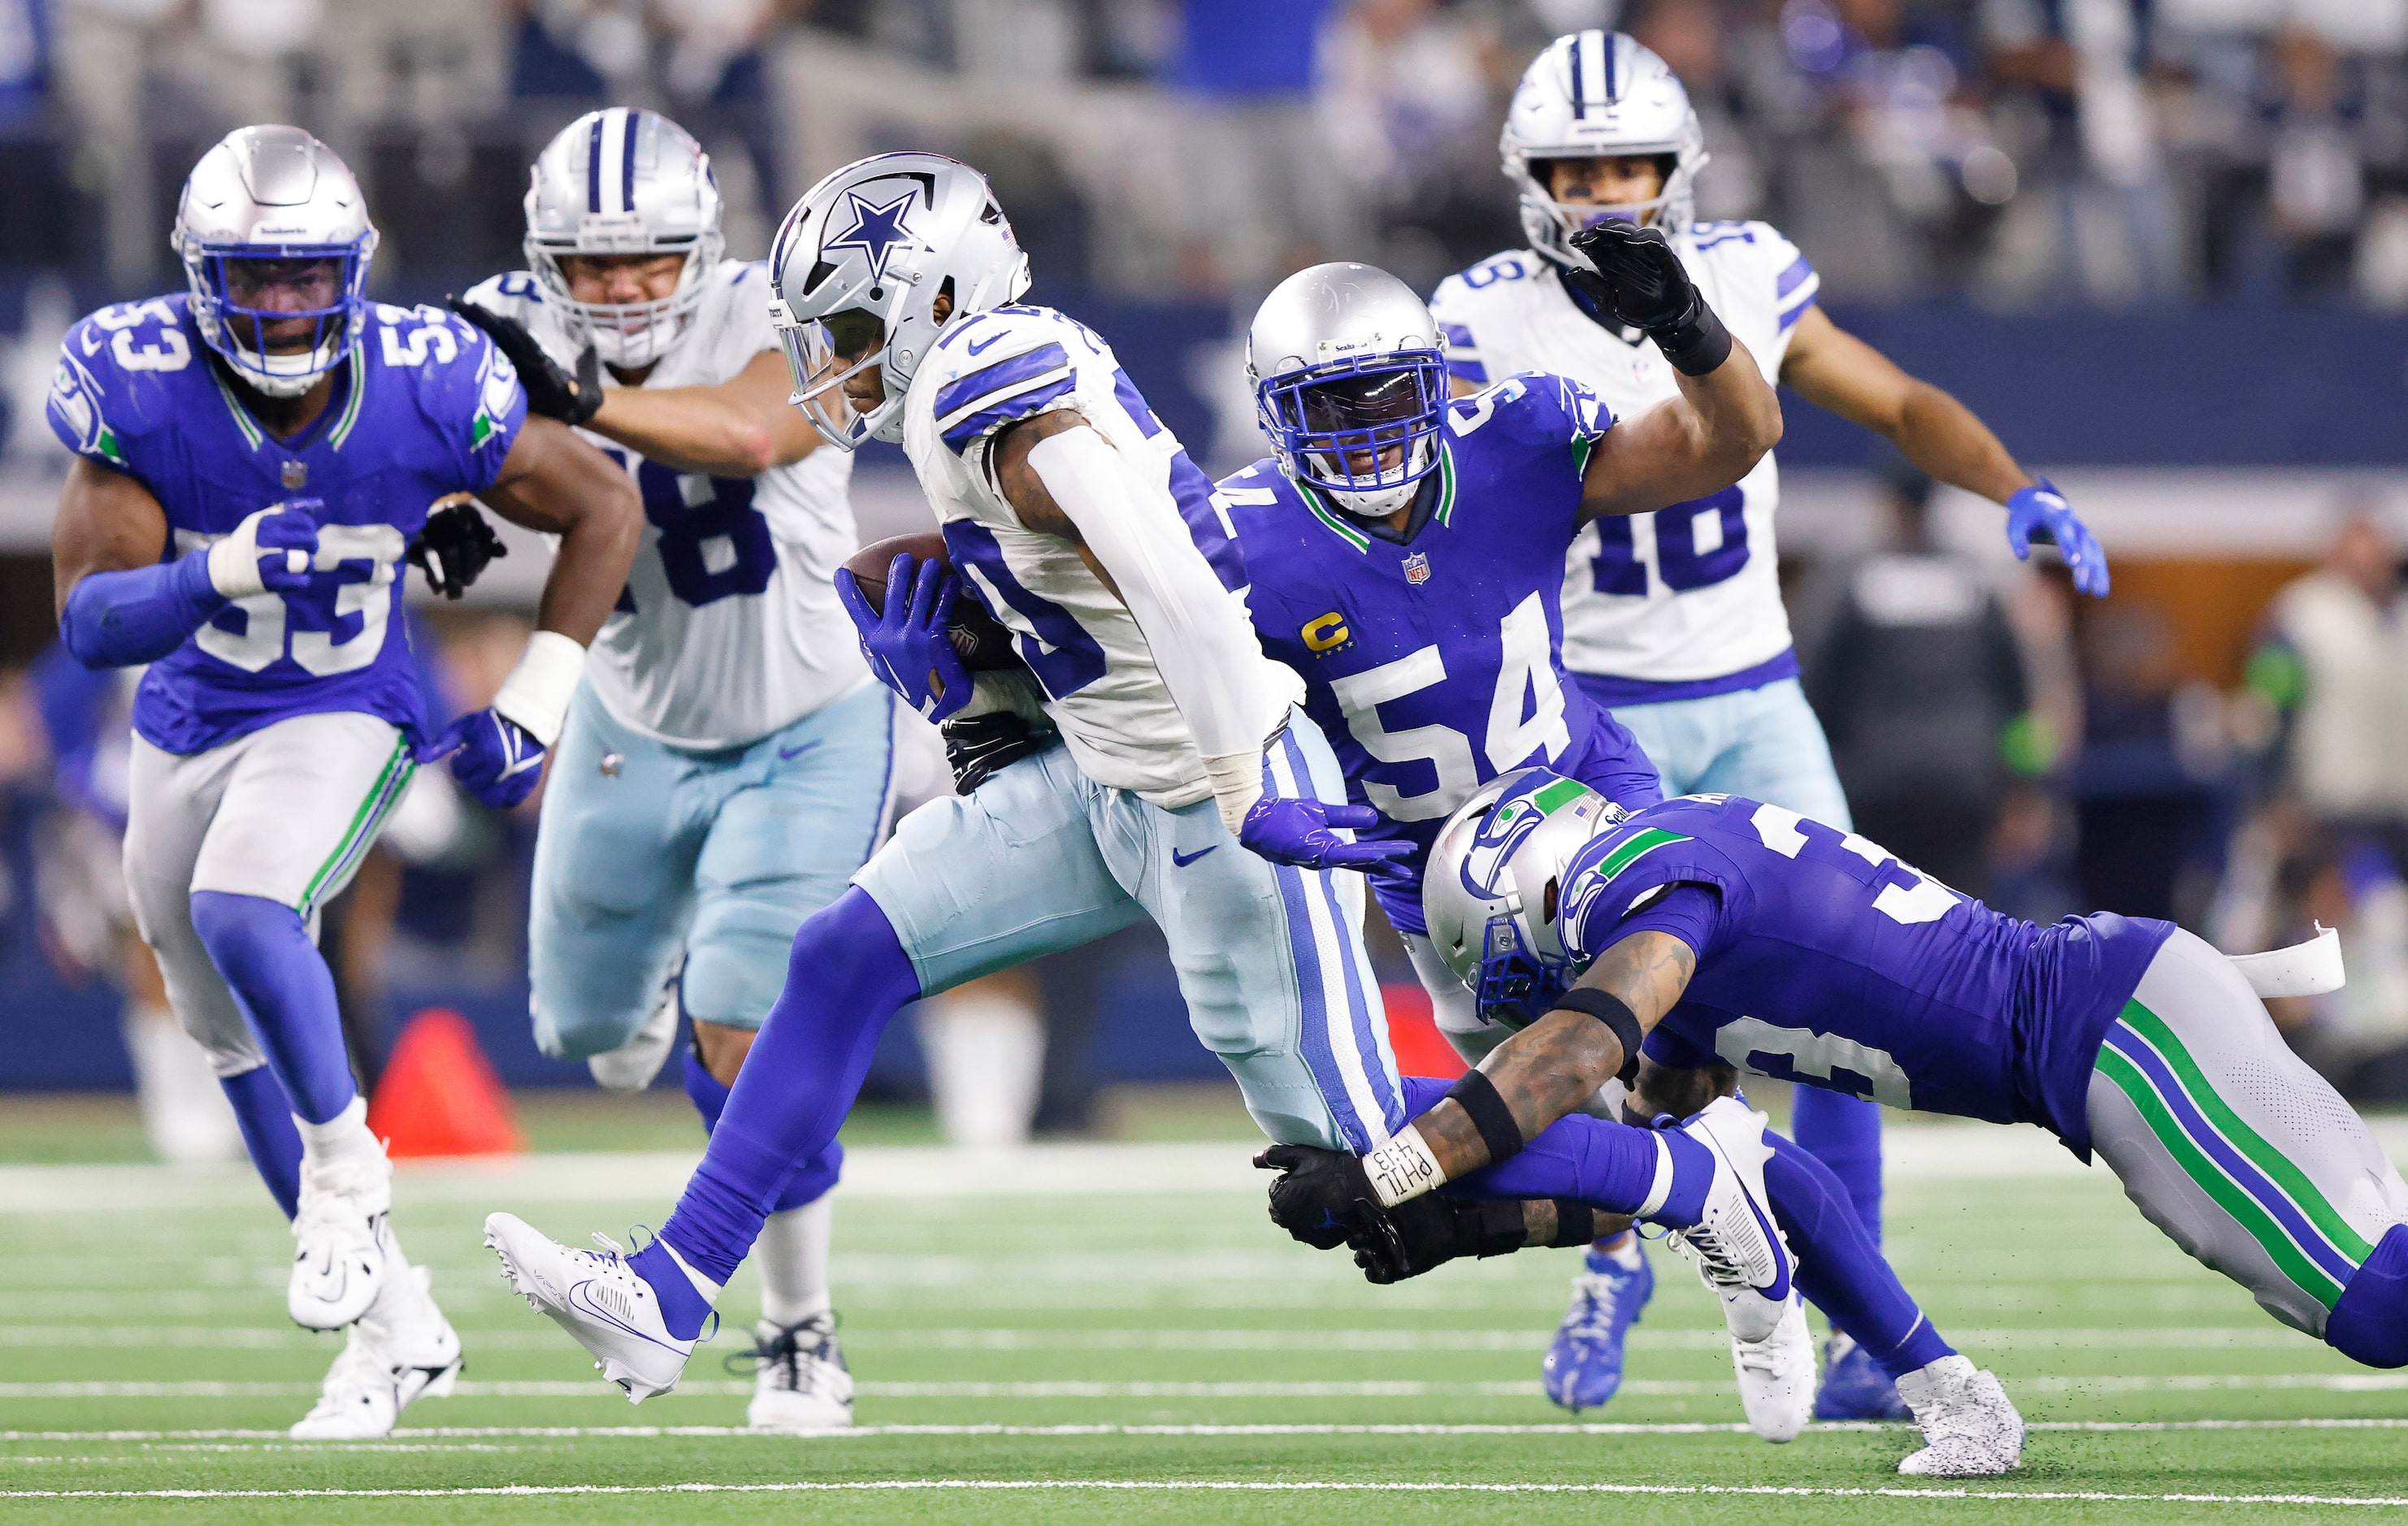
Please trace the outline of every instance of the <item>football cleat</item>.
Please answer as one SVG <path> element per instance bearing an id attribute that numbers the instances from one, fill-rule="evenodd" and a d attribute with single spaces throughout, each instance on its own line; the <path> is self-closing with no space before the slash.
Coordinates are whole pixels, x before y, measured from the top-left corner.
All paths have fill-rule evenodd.
<path id="1" fill-rule="evenodd" d="M 1697 1262 L 1702 1281 L 1722 1300 L 1727 1328 L 1735 1340 L 1753 1344 L 1772 1336 L 1792 1300 L 1793 1259 L 1769 1209 L 1762 1167 L 1770 1149 L 1761 1140 L 1767 1118 L 1736 1097 L 1722 1097 L 1682 1124 L 1681 1131 L 1713 1152 L 1716 1169 L 1697 1223 L 1668 1234 L 1667 1242 Z"/>
<path id="2" fill-rule="evenodd" d="M 673 1051 L 679 1028 L 681 967 L 665 985 L 657 1005 L 635 1034 L 619 1048 L 588 1058 L 588 1068 L 595 1083 L 604 1090 L 621 1092 L 639 1092 L 650 1087 Z"/>
<path id="3" fill-rule="evenodd" d="M 387 1220 L 391 1201 L 391 1165 L 380 1148 L 374 1153 L 305 1162 L 300 1175 L 299 1201 L 292 1230 L 297 1247 L 288 1284 L 288 1313 L 296 1324 L 310 1330 L 330 1331 L 351 1326 L 367 1311 L 384 1286 L 388 1266 L 400 1262 Z"/>
<path id="4" fill-rule="evenodd" d="M 1814 1418 L 1823 1420 L 1912 1420 L 1913 1413 L 1899 1396 L 1896 1386 L 1867 1349 L 1835 1328 L 1824 1348 L 1824 1376 L 1814 1402 Z"/>
<path id="5" fill-rule="evenodd" d="M 317 1404 L 289 1433 L 300 1440 L 361 1440 L 390 1434 L 402 1410 L 420 1398 L 449 1396 L 464 1365 L 461 1342 L 427 1291 L 429 1274 L 424 1267 L 408 1267 L 407 1275 L 389 1278 L 375 1305 L 348 1331 L 346 1344 L 326 1376 Z"/>
<path id="6" fill-rule="evenodd" d="M 1574 1276 L 1572 1302 L 1542 1362 L 1542 1378 L 1546 1393 L 1556 1404 L 1574 1412 L 1602 1406 L 1615 1395 L 1623 1376 L 1626 1334 L 1654 1293 L 1653 1267 L 1641 1251 L 1634 1268 L 1593 1248 L 1585 1253 L 1584 1269 Z"/>
<path id="7" fill-rule="evenodd" d="M 596 1250 L 573 1250 L 552 1240 L 511 1214 L 496 1212 L 486 1219 L 484 1243 L 501 1257 L 505 1280 L 538 1312 L 550 1317 L 593 1355 L 606 1380 L 620 1385 L 633 1403 L 674 1389 L 696 1341 L 680 1339 L 667 1330 L 653 1289 L 629 1266 L 622 1249 L 606 1236 L 595 1234 Z"/>
<path id="8" fill-rule="evenodd" d="M 1790 1441 L 1802 1433 L 1813 1415 L 1815 1391 L 1815 1349 L 1802 1304 L 1793 1296 L 1773 1334 L 1761 1342 L 1749 1343 L 1733 1340 L 1731 1348 L 1737 1382 L 1749 1428 L 1761 1439 L 1777 1445 Z"/>
<path id="9" fill-rule="evenodd" d="M 1927 1445 L 1900 1461 L 1897 1470 L 1903 1475 L 1941 1477 L 1992 1476 L 2018 1467 L 2026 1433 L 2023 1420 L 1993 1374 L 1975 1368 L 1969 1358 L 1951 1354 L 1899 1379 L 1897 1386 L 1913 1413 Z"/>
<path id="10" fill-rule="evenodd" d="M 756 1387 L 747 1409 L 747 1424 L 754 1430 L 801 1433 L 852 1426 L 853 1383 L 837 1337 L 834 1316 L 824 1314 L 785 1328 L 765 1320 L 755 1326 L 755 1348 L 750 1353 L 736 1353 L 727 1360 L 731 1372 L 747 1361 L 753 1364 Z"/>

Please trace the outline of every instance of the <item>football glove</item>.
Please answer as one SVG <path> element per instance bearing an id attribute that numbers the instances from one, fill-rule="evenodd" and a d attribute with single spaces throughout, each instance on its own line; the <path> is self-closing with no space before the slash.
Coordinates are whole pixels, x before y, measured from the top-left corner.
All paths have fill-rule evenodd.
<path id="1" fill-rule="evenodd" d="M 1269 1188 L 1269 1214 L 1273 1221 L 1300 1242 L 1318 1249 L 1336 1249 L 1382 1211 L 1360 1158 L 1348 1153 L 1312 1147 L 1282 1144 L 1270 1147 L 1253 1160 L 1257 1168 L 1281 1172 Z"/>
<path id="2" fill-rule="evenodd" d="M 446 295 L 446 307 L 487 334 L 516 369 L 527 395 L 529 411 L 574 426 L 586 422 L 601 406 L 604 393 L 597 350 L 590 343 L 579 359 L 574 375 L 555 362 L 523 323 L 458 297 Z"/>
<path id="3" fill-rule="evenodd" d="M 509 809 L 523 802 L 540 779 L 547 750 L 527 730 L 489 707 L 462 716 L 433 739 L 416 749 L 416 761 L 423 765 L 450 756 L 453 779 L 482 804 L 497 809 Z"/>
<path id="4" fill-rule="evenodd" d="M 234 531 L 208 547 L 208 564 L 210 582 L 217 592 L 232 601 L 265 593 L 296 592 L 308 585 L 318 545 L 318 529 L 313 514 L 322 506 L 322 499 L 295 499 L 261 508 L 241 521 Z"/>
<path id="5" fill-rule="evenodd" d="M 1351 869 L 1384 883 L 1409 887 L 1415 879 L 1412 872 L 1402 861 L 1412 855 L 1414 844 L 1399 840 L 1359 842 L 1339 835 L 1341 830 L 1368 829 L 1380 824 L 1380 814 L 1370 806 L 1264 794 L 1246 811 L 1239 835 L 1241 846 L 1274 863 L 1314 870 Z"/>
<path id="6" fill-rule="evenodd" d="M 859 634 L 862 651 L 875 675 L 925 720 L 941 722 L 966 706 L 973 696 L 973 683 L 950 635 L 951 613 L 962 585 L 948 567 L 932 559 L 920 563 L 914 575 L 914 557 L 899 552 L 890 565 L 882 613 L 873 608 L 849 569 L 838 568 L 835 578 L 837 591 Z"/>
<path id="7" fill-rule="evenodd" d="M 1615 218 L 1571 235 L 1570 245 L 1594 269 L 1568 266 L 1562 273 L 1566 285 L 1587 300 L 1581 305 L 1594 317 L 1644 331 L 1674 367 L 1689 376 L 1702 376 L 1717 368 L 1731 352 L 1731 335 L 1703 298 L 1663 232 Z"/>
<path id="8" fill-rule="evenodd" d="M 1526 1240 L 1524 1215 L 1519 1200 L 1467 1200 L 1427 1193 L 1378 1212 L 1375 1221 L 1366 1221 L 1347 1239 L 1356 1264 L 1371 1284 L 1387 1285 L 1422 1275 L 1450 1261 L 1467 1256 L 1485 1258 L 1521 1249 Z"/>
<path id="9" fill-rule="evenodd" d="M 987 778 L 1019 760 L 1045 750 L 1060 739 L 1054 728 L 1010 710 L 996 710 L 974 716 L 957 716 L 941 723 L 940 732 L 958 795 L 969 795 Z"/>
<path id="10" fill-rule="evenodd" d="M 2027 560 L 2035 538 L 2055 542 L 2067 564 L 2078 591 L 2094 597 L 2106 597 L 2110 588 L 2109 570 L 2102 548 L 2050 480 L 2042 478 L 2014 493 L 2007 502 L 2007 533 L 2010 545 L 2019 559 Z"/>
<path id="11" fill-rule="evenodd" d="M 507 548 L 472 501 L 462 498 L 437 506 L 407 549 L 407 560 L 423 571 L 431 591 L 455 602 L 473 585 L 490 562 L 509 555 Z"/>

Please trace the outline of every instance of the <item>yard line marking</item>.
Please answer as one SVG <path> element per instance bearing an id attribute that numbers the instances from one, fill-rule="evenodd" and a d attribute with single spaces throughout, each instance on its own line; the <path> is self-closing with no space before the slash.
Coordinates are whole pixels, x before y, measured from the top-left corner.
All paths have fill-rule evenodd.
<path id="1" fill-rule="evenodd" d="M 2100 1503 L 2282 1505 L 2392 1507 L 2408 1506 L 2408 1497 L 2286 1494 L 2121 1493 L 2108 1491 L 1646 1484 L 1195 1480 L 1041 1480 L 922 1479 L 847 1482 L 804 1481 L 745 1484 L 697 1482 L 648 1485 L 517 1485 L 442 1488 L 249 1490 L 0 1490 L 0 1499 L 254 1499 L 559 1497 L 669 1494 L 748 1494 L 934 1491 L 1321 1492 L 1798 1497 L 1981 1501 L 2029 1500 Z"/>
<path id="2" fill-rule="evenodd" d="M 1051 1425 L 968 1424 L 901 1424 L 840 1428 L 801 1434 L 724 1426 L 452 1427 L 396 1429 L 395 1443 L 306 1443 L 260 1448 L 282 1450 L 452 1450 L 510 1449 L 408 1446 L 422 1440 L 519 1438 L 537 1439 L 755 1438 L 779 1442 L 897 1437 L 1233 1437 L 1332 1435 L 1597 1436 L 1741 1434 L 1751 1428 L 1736 1422 L 1378 1423 L 1374 1422 L 1180 1424 L 1067 1423 Z M 2110 1433 L 2408 1429 L 2408 1418 L 2299 1418 L 2121 1421 L 2030 1421 L 2030 1432 Z M 173 1431 L 0 1431 L 0 1442 L 290 1442 L 285 1429 L 224 1429 Z M 1907 1422 L 1817 1421 L 1809 1428 L 1813 1433 L 1878 1433 L 1901 1429 Z"/>

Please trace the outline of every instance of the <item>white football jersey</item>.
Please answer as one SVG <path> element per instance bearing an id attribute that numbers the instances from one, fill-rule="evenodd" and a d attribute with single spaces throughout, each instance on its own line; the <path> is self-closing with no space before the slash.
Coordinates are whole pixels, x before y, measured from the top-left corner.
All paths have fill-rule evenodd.
<path id="1" fill-rule="evenodd" d="M 1745 688 L 1796 672 L 1790 632 L 1779 591 L 1773 521 L 1778 493 L 1777 465 L 1769 452 L 1737 485 L 1707 498 L 1648 514 L 1598 521 L 1582 531 L 1570 552 L 1562 601 L 1565 663 L 1573 671 L 1611 678 L 1609 703 L 1646 703 Z M 1448 341 L 1452 375 L 1482 383 L 1530 370 L 1566 375 L 1598 392 L 1617 418 L 1626 420 L 1677 393 L 1675 374 L 1655 345 L 1634 332 L 1628 342 L 1588 319 L 1573 303 L 1551 263 L 1527 249 L 1501 253 L 1441 282 L 1430 302 Z M 1815 298 L 1820 279 L 1794 244 L 1763 222 L 1700 222 L 1674 243 L 1703 296 L 1771 381 L 1776 379 L 1793 326 Z"/>
<path id="2" fill-rule="evenodd" d="M 1010 421 L 1058 409 L 1074 409 L 1165 492 L 1179 515 L 1159 514 L 1165 552 L 1203 554 L 1230 599 L 1230 662 L 1263 663 L 1261 734 L 1268 739 L 1303 692 L 1299 678 L 1261 653 L 1246 613 L 1243 567 L 1233 527 L 1211 500 L 1212 484 L 1153 413 L 1102 340 L 1073 319 L 1043 307 L 1010 307 L 968 317 L 948 328 L 915 373 L 904 407 L 904 448 L 943 527 L 953 565 L 1009 629 L 1046 694 L 1045 706 L 1082 772 L 1094 780 L 1174 809 L 1211 794 L 1200 756 L 1134 617 L 1068 540 L 1024 529 L 988 472 L 988 447 L 996 431 Z"/>
<path id="3" fill-rule="evenodd" d="M 646 523 L 624 592 L 590 649 L 586 675 L 613 720 L 658 741 L 703 749 L 744 745 L 778 731 L 869 679 L 855 630 L 834 592 L 833 575 L 858 542 L 848 490 L 853 463 L 849 452 L 825 448 L 750 478 L 675 472 L 589 430 L 579 432 L 629 468 L 642 492 Z M 728 260 L 714 273 L 688 333 L 644 380 L 653 389 L 715 385 L 732 378 L 764 351 L 778 353 L 766 264 Z M 580 351 L 556 309 L 544 305 L 535 278 L 522 271 L 493 278 L 471 291 L 470 300 L 525 323 L 555 359 L 573 369 Z M 618 385 L 606 367 L 605 387 Z"/>

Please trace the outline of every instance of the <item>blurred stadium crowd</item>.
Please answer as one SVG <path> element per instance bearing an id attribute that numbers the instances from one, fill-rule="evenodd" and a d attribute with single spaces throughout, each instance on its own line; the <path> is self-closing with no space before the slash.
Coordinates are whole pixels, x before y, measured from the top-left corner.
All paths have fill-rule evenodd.
<path id="1" fill-rule="evenodd" d="M 359 167 L 382 236 L 373 291 L 417 301 L 517 264 L 527 161 L 559 125 L 603 102 L 658 107 L 703 138 L 727 196 L 730 251 L 758 255 L 785 204 L 823 169 L 880 149 L 939 147 L 987 170 L 1032 253 L 1041 298 L 1246 309 L 1278 276 L 1329 256 L 1372 259 L 1420 287 L 1518 239 L 1495 133 L 1512 81 L 1548 37 L 1583 26 L 1625 26 L 1669 60 L 1693 92 L 1714 159 L 1698 185 L 1701 217 L 1770 219 L 1813 255 L 1827 301 L 1854 310 L 1935 299 L 2003 310 L 2251 303 L 2408 312 L 2408 0 L 0 0 L 0 498 L 54 493 L 37 408 L 58 333 L 99 301 L 179 287 L 165 240 L 177 188 L 200 149 L 240 122 L 307 125 Z M 2299 510 L 2334 527 L 2239 584 L 2242 627 L 2223 663 L 2200 663 L 2162 605 L 2124 598 L 2080 611 L 2058 573 L 1969 554 L 1928 483 L 1899 470 L 1882 476 L 1872 531 L 1842 555 L 1793 531 L 1784 546 L 1807 680 L 1865 833 L 1966 891 L 2034 919 L 2095 907 L 2178 919 L 2232 952 L 2280 945 L 2319 921 L 2344 930 L 2351 986 L 2281 1012 L 2303 1052 L 2357 1096 L 2408 1099 L 2408 620 L 2396 521 L 2377 498 Z M 47 653 L 48 569 L 34 550 L 0 584 L 0 989 L 14 1031 L 126 1006 L 129 1045 L 173 1037 L 114 872 L 123 806 L 123 684 Z M 496 1024 L 523 1028 L 524 894 L 536 806 L 487 813 L 430 771 L 330 921 L 330 952 L 366 1057 L 428 993 L 490 991 Z M 1102 957 L 1039 975 L 1051 1030 L 1040 1125 L 1085 1124 L 1118 1004 L 1175 994 L 1143 933 Z M 432 707 L 453 714 L 488 703 L 527 628 L 508 609 L 432 606 L 417 626 Z M 548 1074 L 528 1046 L 495 1057 L 514 1080 Z M 1224 429 L 1218 465 L 1257 449 Z M 0 1086 L 87 1074 L 32 1066 Z"/>

